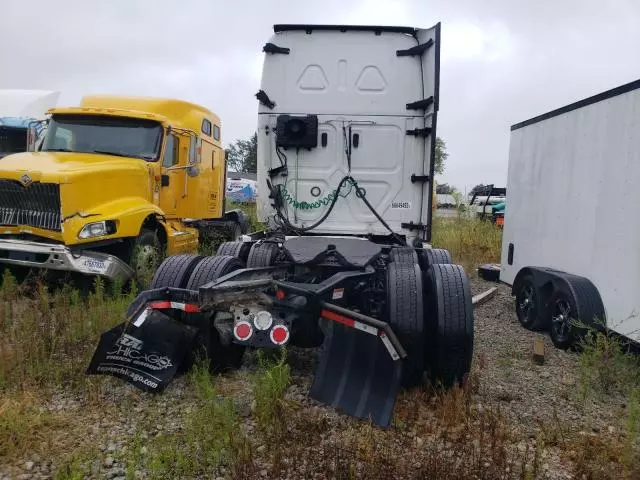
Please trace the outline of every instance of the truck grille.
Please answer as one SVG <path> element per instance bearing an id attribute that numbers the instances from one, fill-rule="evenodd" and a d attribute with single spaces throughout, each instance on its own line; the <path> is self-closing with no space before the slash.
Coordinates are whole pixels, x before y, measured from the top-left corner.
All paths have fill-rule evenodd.
<path id="1" fill-rule="evenodd" d="M 0 180 L 0 225 L 17 226 L 22 225 L 56 231 L 61 231 L 61 210 L 59 185 L 50 183 L 34 183 L 25 187 L 17 181 L 7 180 Z"/>

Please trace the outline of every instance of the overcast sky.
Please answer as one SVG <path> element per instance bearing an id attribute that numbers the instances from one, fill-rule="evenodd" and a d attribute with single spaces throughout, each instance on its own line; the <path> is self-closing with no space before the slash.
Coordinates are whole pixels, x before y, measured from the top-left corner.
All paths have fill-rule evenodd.
<path id="1" fill-rule="evenodd" d="M 450 155 L 441 182 L 450 182 L 462 190 L 478 183 L 506 183 L 510 125 L 565 104 L 640 78 L 640 0 L 538 0 L 534 2 L 507 0 L 412 1 L 408 0 L 226 1 L 107 0 L 102 2 L 81 0 L 2 0 L 0 23 L 0 88 L 61 90 L 60 105 L 76 105 L 84 94 L 111 93 L 176 97 L 203 104 L 222 117 L 224 143 L 253 134 L 257 120 L 257 102 L 254 96 L 259 87 L 263 47 L 275 23 L 323 23 L 404 25 L 425 28 L 442 21 L 441 99 L 438 133 L 446 141 Z"/>

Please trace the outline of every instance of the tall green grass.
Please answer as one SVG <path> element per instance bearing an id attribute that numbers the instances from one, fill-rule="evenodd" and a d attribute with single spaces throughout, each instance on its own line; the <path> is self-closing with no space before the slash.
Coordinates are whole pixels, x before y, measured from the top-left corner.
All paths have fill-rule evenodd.
<path id="1" fill-rule="evenodd" d="M 462 265 L 468 273 L 474 272 L 477 265 L 488 263 L 500 263 L 502 230 L 489 221 L 462 216 L 451 218 L 434 216 L 432 230 L 432 244 L 434 248 L 444 248 L 449 250 L 455 262 Z"/>

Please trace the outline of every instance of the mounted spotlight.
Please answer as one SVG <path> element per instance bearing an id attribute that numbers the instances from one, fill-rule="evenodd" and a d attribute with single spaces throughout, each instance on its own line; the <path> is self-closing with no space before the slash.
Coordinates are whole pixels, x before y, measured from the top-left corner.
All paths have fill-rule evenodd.
<path id="1" fill-rule="evenodd" d="M 277 119 L 276 136 L 276 146 L 286 148 L 290 147 L 295 148 L 313 148 L 317 147 L 318 119 L 316 115 L 297 116 L 285 115 L 279 115 Z"/>

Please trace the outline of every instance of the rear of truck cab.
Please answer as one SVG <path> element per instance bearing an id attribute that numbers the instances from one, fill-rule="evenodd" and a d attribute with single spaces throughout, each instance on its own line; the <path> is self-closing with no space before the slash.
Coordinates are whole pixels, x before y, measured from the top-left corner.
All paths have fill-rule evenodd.
<path id="1" fill-rule="evenodd" d="M 411 243 L 429 240 L 431 217 L 433 164 L 438 104 L 439 25 L 427 30 L 398 27 L 350 27 L 275 25 L 275 33 L 266 45 L 261 91 L 264 96 L 259 107 L 258 134 L 258 152 L 259 220 L 273 224 L 275 216 L 267 181 L 284 192 L 288 220 L 295 226 L 307 228 L 326 213 L 332 194 L 346 175 L 351 175 L 366 194 L 366 198 L 394 231 L 400 233 Z M 361 200 L 345 191 L 331 214 L 314 232 L 319 234 L 388 235 L 388 231 Z M 301 148 L 277 146 L 276 133 L 301 118 L 308 118 L 308 128 L 317 130 L 310 134 L 311 143 Z"/>

